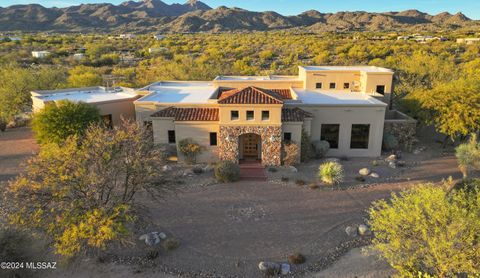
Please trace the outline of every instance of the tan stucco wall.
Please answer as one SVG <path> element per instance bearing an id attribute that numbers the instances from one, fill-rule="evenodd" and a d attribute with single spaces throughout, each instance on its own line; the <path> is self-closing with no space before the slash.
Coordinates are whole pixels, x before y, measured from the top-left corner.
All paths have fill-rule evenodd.
<path id="1" fill-rule="evenodd" d="M 281 125 L 281 113 L 282 105 L 221 105 L 219 108 L 219 124 L 238 125 Z M 239 111 L 239 120 L 231 121 L 231 111 L 234 110 Z M 246 113 L 249 109 L 254 111 L 254 120 L 246 120 Z M 262 118 L 262 111 L 269 111 L 269 120 L 263 121 Z"/>
<path id="2" fill-rule="evenodd" d="M 186 138 L 192 138 L 200 145 L 204 148 L 203 152 L 197 156 L 197 163 L 203 163 L 214 162 L 218 160 L 218 146 L 210 146 L 210 132 L 216 132 L 219 136 L 219 127 L 218 123 L 206 122 L 176 122 L 175 125 L 177 147 L 179 141 Z M 177 152 L 180 162 L 185 160 L 177 148 Z M 219 141 L 217 137 L 217 145 Z"/>
<path id="3" fill-rule="evenodd" d="M 267 80 L 269 81 L 253 80 L 243 81 L 239 80 L 235 81 L 235 80 L 213 80 L 214 85 L 218 87 L 237 88 L 244 88 L 249 86 L 253 86 L 268 89 L 287 89 L 293 87 L 302 87 L 304 82 L 301 79 L 297 80 Z"/>
<path id="4" fill-rule="evenodd" d="M 356 81 L 360 82 L 360 72 L 341 72 L 324 71 L 320 72 L 306 72 L 305 89 L 310 90 L 316 90 L 316 83 L 322 83 L 322 90 L 330 90 L 329 87 L 330 83 L 336 83 L 336 89 L 331 91 L 339 90 L 343 90 L 344 83 L 350 83 L 350 89 L 354 89 L 354 85 L 353 82 Z"/>
<path id="5" fill-rule="evenodd" d="M 168 130 L 175 130 L 175 125 L 173 119 L 156 118 L 152 118 L 152 125 L 154 141 L 155 144 L 168 144 Z"/>
<path id="6" fill-rule="evenodd" d="M 290 132 L 292 137 L 291 136 L 293 142 L 300 144 L 301 142 L 302 124 L 304 123 L 300 122 L 287 122 L 282 124 L 282 141 L 283 139 L 283 134 L 286 133 Z"/>
<path id="7" fill-rule="evenodd" d="M 381 150 L 383 134 L 385 107 L 356 107 L 352 106 L 348 107 L 308 106 L 299 106 L 300 108 L 313 114 L 314 117 L 311 123 L 311 132 L 310 137 L 311 141 L 320 140 L 321 124 L 340 124 L 339 141 L 339 148 L 330 150 L 327 155 L 332 156 L 368 157 L 381 156 Z M 350 149 L 351 128 L 352 124 L 370 124 L 369 142 L 368 149 Z"/>

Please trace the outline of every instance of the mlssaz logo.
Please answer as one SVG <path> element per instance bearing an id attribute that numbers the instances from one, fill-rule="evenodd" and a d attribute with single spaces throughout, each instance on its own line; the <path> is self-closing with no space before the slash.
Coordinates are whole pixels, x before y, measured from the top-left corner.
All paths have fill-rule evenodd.
<path id="1" fill-rule="evenodd" d="M 57 262 L 26 262 L 26 268 L 29 269 L 56 269 L 56 266 Z"/>

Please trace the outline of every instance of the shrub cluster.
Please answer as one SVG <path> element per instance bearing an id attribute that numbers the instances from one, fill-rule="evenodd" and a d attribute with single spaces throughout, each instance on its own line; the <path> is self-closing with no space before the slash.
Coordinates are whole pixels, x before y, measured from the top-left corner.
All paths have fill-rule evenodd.
<path id="1" fill-rule="evenodd" d="M 283 148 L 283 157 L 282 155 L 284 165 L 288 166 L 297 164 L 299 162 L 300 150 L 299 145 L 294 142 L 291 141 L 289 142 L 284 143 Z"/>
<path id="2" fill-rule="evenodd" d="M 328 141 L 322 140 L 320 141 L 315 141 L 313 144 L 315 151 L 316 156 L 317 158 L 321 158 L 324 157 L 330 148 L 330 145 Z"/>
<path id="3" fill-rule="evenodd" d="M 337 184 L 343 181 L 344 175 L 344 173 L 343 166 L 337 162 L 327 162 L 320 165 L 318 175 L 319 177 L 324 183 L 329 184 Z"/>
<path id="4" fill-rule="evenodd" d="M 220 182 L 233 182 L 239 180 L 240 176 L 240 169 L 239 165 L 233 162 L 229 161 L 220 161 L 215 167 L 215 175 L 216 179 Z"/>

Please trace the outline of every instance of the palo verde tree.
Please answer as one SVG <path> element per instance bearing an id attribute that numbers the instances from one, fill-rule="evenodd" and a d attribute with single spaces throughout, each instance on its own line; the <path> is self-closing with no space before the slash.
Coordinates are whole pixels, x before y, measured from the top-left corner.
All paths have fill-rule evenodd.
<path id="1" fill-rule="evenodd" d="M 34 115 L 32 123 L 32 128 L 38 141 L 43 144 L 48 143 L 61 143 L 67 139 L 68 137 L 73 135 L 82 136 L 84 132 L 90 124 L 95 123 L 100 121 L 100 117 L 98 109 L 96 107 L 86 103 L 80 102 L 79 103 L 64 100 L 56 103 L 47 104 L 43 109 Z"/>
<path id="2" fill-rule="evenodd" d="M 480 243 L 479 239 L 480 231 L 480 192 L 473 186 L 464 185 L 463 187 L 472 189 L 450 189 L 450 185 L 446 183 L 443 187 L 430 184 L 416 186 L 412 189 L 404 191 L 399 194 L 393 194 L 390 201 L 382 200 L 375 202 L 369 211 L 370 219 L 369 223 L 375 235 L 373 245 L 397 272 L 400 277 L 456 277 L 461 273 L 472 275 L 478 274 L 480 267 Z M 478 180 L 473 182 L 478 184 Z"/>
<path id="3" fill-rule="evenodd" d="M 9 208 L 8 221 L 15 226 L 42 232 L 51 238 L 56 252 L 66 257 L 71 257 L 81 253 L 105 248 L 112 243 L 124 242 L 130 232 L 135 216 L 135 198 L 139 191 L 147 191 L 157 198 L 164 197 L 170 190 L 169 184 L 162 183 L 159 169 L 162 164 L 163 152 L 154 146 L 150 131 L 132 122 L 124 122 L 122 126 L 110 130 L 95 124 L 89 127 L 81 140 L 74 136 L 70 137 L 62 144 L 49 144 L 42 147 L 39 155 L 29 161 L 25 172 L 7 186 L 4 193 L 4 202 Z"/>

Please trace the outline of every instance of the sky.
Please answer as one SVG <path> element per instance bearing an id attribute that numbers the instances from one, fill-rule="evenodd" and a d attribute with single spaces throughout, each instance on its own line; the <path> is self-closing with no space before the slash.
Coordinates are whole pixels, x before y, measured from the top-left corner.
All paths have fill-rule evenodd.
<path id="1" fill-rule="evenodd" d="M 254 11 L 263 11 L 272 10 L 284 15 L 295 15 L 307 10 L 315 9 L 321 12 L 356 11 L 382 12 L 389 11 L 398 11 L 410 9 L 415 9 L 432 14 L 436 14 L 445 11 L 452 13 L 461 12 L 473 19 L 480 19 L 480 0 L 341 0 L 337 1 L 327 0 L 202 0 L 211 7 L 225 6 L 230 7 L 238 7 Z M 20 4 L 36 3 L 48 7 L 56 6 L 61 7 L 76 5 L 83 3 L 96 3 L 109 2 L 114 4 L 118 4 L 126 0 L 37 0 L 34 2 L 31 0 L 0 0 L 0 7 L 6 7 L 11 5 Z M 183 0 L 162 0 L 167 3 L 184 2 Z"/>

